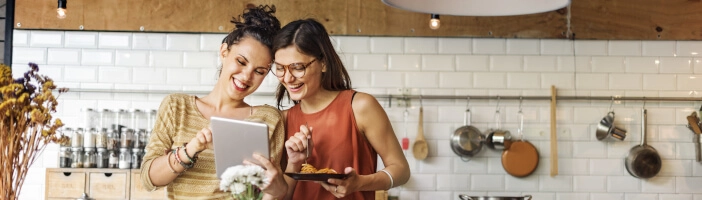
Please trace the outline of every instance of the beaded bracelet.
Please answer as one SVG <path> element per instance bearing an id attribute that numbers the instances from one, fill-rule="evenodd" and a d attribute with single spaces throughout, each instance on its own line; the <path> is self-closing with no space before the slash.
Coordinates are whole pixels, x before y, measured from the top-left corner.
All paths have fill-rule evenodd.
<path id="1" fill-rule="evenodd" d="M 186 156 L 191 163 L 195 163 L 197 161 L 197 157 L 199 153 L 200 152 L 196 152 L 193 156 L 194 157 L 190 157 L 187 151 L 186 145 L 188 144 L 186 143 L 184 143 L 182 147 L 184 150 L 184 154 L 185 152 Z"/>
<path id="2" fill-rule="evenodd" d="M 168 152 L 166 160 L 167 162 L 167 164 L 172 173 L 175 174 L 179 175 L 183 172 L 176 172 L 175 170 L 170 163 L 170 156 L 172 153 L 173 152 Z"/>
<path id="3" fill-rule="evenodd" d="M 194 163 L 191 163 L 187 164 L 183 162 L 180 158 L 178 153 L 180 148 L 179 146 L 178 148 L 174 149 L 173 153 L 175 154 L 176 159 L 186 170 L 192 168 L 194 165 Z"/>

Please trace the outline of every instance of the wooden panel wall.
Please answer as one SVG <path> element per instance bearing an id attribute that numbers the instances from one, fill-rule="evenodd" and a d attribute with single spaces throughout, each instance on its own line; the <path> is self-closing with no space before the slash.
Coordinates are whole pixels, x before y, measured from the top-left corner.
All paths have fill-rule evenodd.
<path id="1" fill-rule="evenodd" d="M 233 27 L 228 20 L 237 15 L 248 5 L 273 4 L 279 9 L 276 14 L 283 24 L 296 19 L 313 17 L 324 23 L 331 35 L 415 36 L 495 37 L 500 38 L 565 38 L 569 23 L 572 31 L 577 39 L 640 39 L 693 40 L 702 39 L 702 2 L 698 0 L 572 0 L 570 21 L 567 8 L 544 13 L 516 16 L 492 17 L 441 16 L 441 28 L 437 30 L 428 29 L 429 14 L 409 12 L 384 5 L 380 0 L 204 0 L 194 1 L 172 0 L 68 0 L 68 18 L 61 20 L 57 19 L 55 10 L 57 4 L 55 0 L 17 0 L 15 21 L 17 29 L 79 30 L 82 25 L 83 30 L 114 31 L 140 31 L 153 32 L 229 32 Z"/>

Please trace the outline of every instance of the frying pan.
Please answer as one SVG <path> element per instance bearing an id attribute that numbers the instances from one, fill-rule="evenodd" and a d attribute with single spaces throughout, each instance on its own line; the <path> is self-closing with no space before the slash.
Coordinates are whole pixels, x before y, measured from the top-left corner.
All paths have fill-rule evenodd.
<path id="1" fill-rule="evenodd" d="M 646 141 L 647 115 L 647 111 L 646 108 L 642 109 L 642 140 L 641 145 L 638 145 L 631 148 L 629 154 L 625 159 L 625 165 L 628 173 L 634 177 L 639 178 L 650 178 L 658 174 L 661 168 L 662 164 L 661 158 L 656 149 L 651 146 L 647 145 Z"/>
<path id="2" fill-rule="evenodd" d="M 481 151 L 483 143 L 484 137 L 480 131 L 475 127 L 470 124 L 470 109 L 466 108 L 464 115 L 464 124 L 466 125 L 460 127 L 455 130 L 450 139 L 451 147 L 455 154 L 461 157 L 461 160 L 468 161 L 474 156 Z"/>
<path id="3" fill-rule="evenodd" d="M 523 113 L 521 109 L 521 101 L 520 104 L 520 109 L 518 113 L 520 120 L 520 126 L 518 132 L 520 138 L 516 141 L 512 141 L 510 147 L 504 150 L 502 154 L 502 164 L 505 171 L 509 174 L 516 177 L 524 177 L 529 175 L 533 173 L 537 167 L 539 162 L 539 157 L 538 152 L 534 145 L 527 141 L 523 140 L 523 127 L 524 117 Z"/>

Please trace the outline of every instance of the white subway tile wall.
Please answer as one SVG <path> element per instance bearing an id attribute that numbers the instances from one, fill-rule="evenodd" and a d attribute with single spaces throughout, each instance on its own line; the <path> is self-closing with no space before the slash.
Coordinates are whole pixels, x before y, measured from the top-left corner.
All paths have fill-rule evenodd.
<path id="1" fill-rule="evenodd" d="M 467 103 L 472 112 L 472 124 L 482 130 L 495 127 L 495 100 L 425 100 L 425 132 L 430 148 L 429 158 L 415 161 L 409 150 L 406 154 L 413 174 L 408 183 L 391 191 L 402 199 L 458 199 L 458 194 L 516 196 L 530 194 L 536 199 L 686 199 L 702 199 L 702 165 L 694 161 L 694 146 L 684 116 L 698 107 L 699 103 L 648 102 L 648 140 L 663 157 L 663 169 L 658 176 L 646 180 L 630 177 L 622 163 L 630 148 L 640 143 L 640 116 L 641 102 L 625 101 L 614 105 L 616 125 L 629 131 L 625 141 L 598 141 L 594 136 L 596 125 L 609 109 L 610 101 L 558 101 L 558 134 L 559 176 L 549 177 L 550 148 L 548 123 L 550 115 L 548 101 L 527 100 L 523 102 L 525 117 L 524 138 L 536 145 L 541 158 L 536 173 L 524 178 L 516 178 L 506 174 L 501 165 L 500 152 L 485 148 L 469 161 L 464 161 L 450 150 L 448 135 L 464 124 L 463 114 Z M 635 41 L 597 40 L 579 41 L 551 39 L 509 39 L 418 37 L 362 37 L 333 36 L 335 46 L 340 52 L 356 88 L 374 94 L 400 94 L 399 89 L 408 87 L 413 94 L 434 95 L 547 95 L 552 84 L 559 89 L 559 95 L 592 95 L 663 96 L 702 97 L 702 67 L 697 54 L 702 52 L 702 41 Z M 69 31 L 14 30 L 13 75 L 20 76 L 30 61 L 40 64 L 41 72 L 55 79 L 60 87 L 125 90 L 201 90 L 206 91 L 214 85 L 219 60 L 217 54 L 223 34 L 129 33 Z M 99 109 L 122 108 L 156 109 L 166 94 L 70 93 L 60 97 L 58 116 L 69 126 L 81 126 L 81 108 L 90 107 Z M 45 168 L 56 167 L 56 145 L 52 145 L 32 167 L 32 175 L 27 178 L 21 199 L 43 199 Z M 403 122 L 403 107 L 393 101 L 391 106 L 385 99 L 379 99 L 389 116 L 396 134 L 400 139 L 406 133 L 413 142 L 416 132 L 418 108 L 411 106 L 407 126 Z M 519 102 L 511 100 L 500 101 L 502 126 L 517 134 Z M 278 81 L 270 75 L 257 92 L 273 92 Z M 249 98 L 251 104 L 273 104 L 273 96 L 254 96 Z"/>

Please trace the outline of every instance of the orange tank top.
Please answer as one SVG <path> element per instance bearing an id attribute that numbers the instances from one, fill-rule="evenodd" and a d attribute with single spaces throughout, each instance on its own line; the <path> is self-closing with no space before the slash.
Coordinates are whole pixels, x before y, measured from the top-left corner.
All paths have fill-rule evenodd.
<path id="1" fill-rule="evenodd" d="M 358 130 L 351 103 L 355 91 L 351 90 L 346 90 L 340 92 L 334 100 L 325 108 L 319 112 L 307 114 L 302 112 L 299 103 L 287 111 L 286 131 L 288 139 L 298 131 L 300 126 L 306 123 L 313 128 L 312 135 L 313 144 L 310 157 L 306 161 L 319 169 L 324 168 L 331 168 L 342 174 L 346 167 L 353 167 L 359 175 L 368 175 L 376 172 L 377 162 L 377 154 L 367 140 Z M 337 199 L 329 192 L 324 189 L 320 184 L 308 181 L 298 181 L 293 195 L 293 199 L 300 200 L 333 200 Z M 362 200 L 363 199 L 375 199 L 375 191 L 365 191 L 363 192 L 357 192 L 347 195 L 344 199 Z"/>

